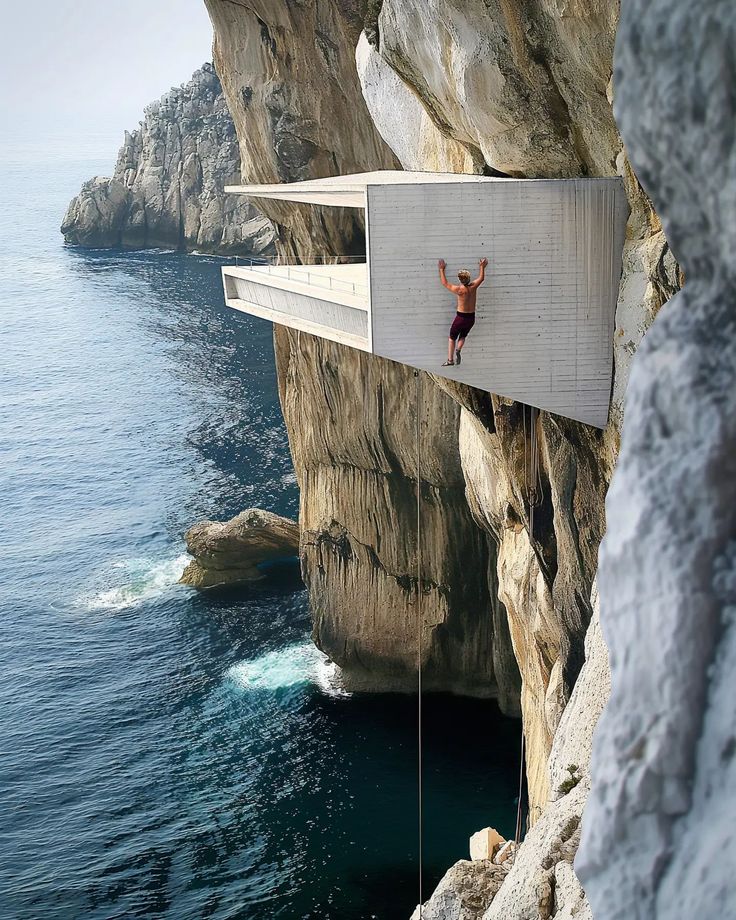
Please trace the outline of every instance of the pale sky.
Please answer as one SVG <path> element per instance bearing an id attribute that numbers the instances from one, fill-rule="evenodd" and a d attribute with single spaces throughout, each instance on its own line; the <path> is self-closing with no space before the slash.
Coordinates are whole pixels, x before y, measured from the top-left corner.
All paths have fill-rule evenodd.
<path id="1" fill-rule="evenodd" d="M 20 130 L 91 133 L 115 133 L 121 138 L 123 129 L 136 128 L 144 106 L 175 85 L 185 82 L 202 63 L 211 60 L 211 25 L 202 0 L 24 0 L 3 6 L 0 36 L 0 135 L 15 134 Z"/>

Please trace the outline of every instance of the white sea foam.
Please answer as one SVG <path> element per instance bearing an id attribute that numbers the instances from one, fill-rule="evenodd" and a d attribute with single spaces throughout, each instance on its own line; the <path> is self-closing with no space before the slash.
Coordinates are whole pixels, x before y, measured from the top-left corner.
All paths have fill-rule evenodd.
<path id="1" fill-rule="evenodd" d="M 227 672 L 227 678 L 239 687 L 248 690 L 258 689 L 275 690 L 303 685 L 315 685 L 324 693 L 331 696 L 345 696 L 349 695 L 341 686 L 339 668 L 333 663 L 310 641 L 306 640 L 262 655 L 255 659 L 232 666 Z"/>
<path id="2" fill-rule="evenodd" d="M 101 609 L 118 610 L 134 606 L 162 595 L 176 585 L 190 559 L 189 555 L 183 554 L 173 559 L 157 560 L 138 558 L 116 563 L 112 567 L 105 580 L 119 583 L 81 598 L 79 604 L 89 610 Z"/>

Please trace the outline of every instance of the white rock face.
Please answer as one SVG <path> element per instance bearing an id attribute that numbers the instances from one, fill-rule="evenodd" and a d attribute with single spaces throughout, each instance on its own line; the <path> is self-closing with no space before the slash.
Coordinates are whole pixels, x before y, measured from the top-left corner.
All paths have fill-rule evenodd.
<path id="1" fill-rule="evenodd" d="M 272 250 L 275 235 L 273 226 L 244 197 L 223 195 L 226 183 L 240 183 L 240 154 L 234 126 L 223 96 L 220 83 L 212 65 L 206 64 L 183 86 L 175 88 L 147 107 L 140 128 L 126 134 L 112 178 L 97 177 L 87 182 L 69 206 L 61 228 L 67 242 L 88 247 L 135 247 L 161 246 L 221 253 L 261 254 Z"/>
<path id="2" fill-rule="evenodd" d="M 432 118 L 447 136 L 475 152 L 478 160 L 509 175 L 572 176 L 587 168 L 599 175 L 611 174 L 615 167 L 609 151 L 619 143 L 606 96 L 617 17 L 617 4 L 602 2 L 570 4 L 489 3 L 484 0 L 383 0 L 378 18 L 380 55 L 415 91 Z"/>
<path id="3" fill-rule="evenodd" d="M 736 11 L 729 0 L 710 0 L 694 6 L 681 0 L 628 0 L 623 6 L 616 61 L 616 112 L 631 160 L 653 201 L 687 277 L 687 287 L 662 310 L 635 357 L 629 386 L 621 456 L 607 501 L 608 529 L 600 554 L 601 625 L 610 650 L 613 691 L 595 735 L 591 790 L 577 868 L 598 920 L 669 920 L 732 917 L 736 900 L 736 723 L 733 676 L 736 670 L 736 282 L 733 255 L 736 238 L 736 99 L 733 88 Z"/>
<path id="4" fill-rule="evenodd" d="M 580 837 L 580 825 L 590 785 L 589 767 L 593 730 L 609 693 L 610 677 L 607 651 L 600 629 L 597 591 L 594 586 L 592 600 L 594 615 L 585 642 L 586 660 L 555 735 L 549 760 L 549 785 L 553 801 L 546 807 L 523 841 L 507 879 L 484 915 L 483 920 L 534 920 L 541 916 L 562 920 L 591 920 L 590 906 L 572 868 Z"/>
<path id="5" fill-rule="evenodd" d="M 396 155 L 405 170 L 416 170 L 467 173 L 482 172 L 483 164 L 472 150 L 440 132 L 417 96 L 379 54 L 362 32 L 356 51 L 356 64 L 364 98 L 372 119 L 384 140 Z"/>

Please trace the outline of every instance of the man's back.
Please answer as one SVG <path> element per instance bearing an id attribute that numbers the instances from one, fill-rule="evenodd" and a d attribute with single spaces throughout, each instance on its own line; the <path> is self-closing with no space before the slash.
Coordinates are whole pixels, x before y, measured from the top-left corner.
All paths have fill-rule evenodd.
<path id="1" fill-rule="evenodd" d="M 461 313 L 474 313 L 476 309 L 476 304 L 478 283 L 472 282 L 468 285 L 452 285 L 452 290 L 457 296 L 457 311 Z"/>

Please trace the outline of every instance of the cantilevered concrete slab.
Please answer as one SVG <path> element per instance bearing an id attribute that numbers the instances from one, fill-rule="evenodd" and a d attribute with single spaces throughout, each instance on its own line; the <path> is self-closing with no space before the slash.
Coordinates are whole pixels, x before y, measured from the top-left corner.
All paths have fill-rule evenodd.
<path id="1" fill-rule="evenodd" d="M 447 174 L 387 171 L 283 185 L 236 187 L 239 192 L 258 197 L 365 208 L 367 253 L 365 266 L 289 266 L 223 269 L 227 303 L 239 309 L 599 427 L 607 422 L 612 372 L 612 341 L 627 205 L 620 179 L 518 180 Z M 476 273 L 479 258 L 488 257 L 487 282 L 478 291 L 476 325 L 467 339 L 461 367 L 441 367 L 446 356 L 448 331 L 455 312 L 454 298 L 438 281 L 437 260 L 444 257 L 451 282 L 461 267 Z"/>
<path id="2" fill-rule="evenodd" d="M 365 209 L 367 205 L 367 191 L 370 186 L 425 185 L 432 183 L 485 183 L 505 180 L 472 175 L 393 170 L 385 170 L 283 184 L 226 186 L 224 192 L 263 198 L 321 205 L 360 208 Z"/>

